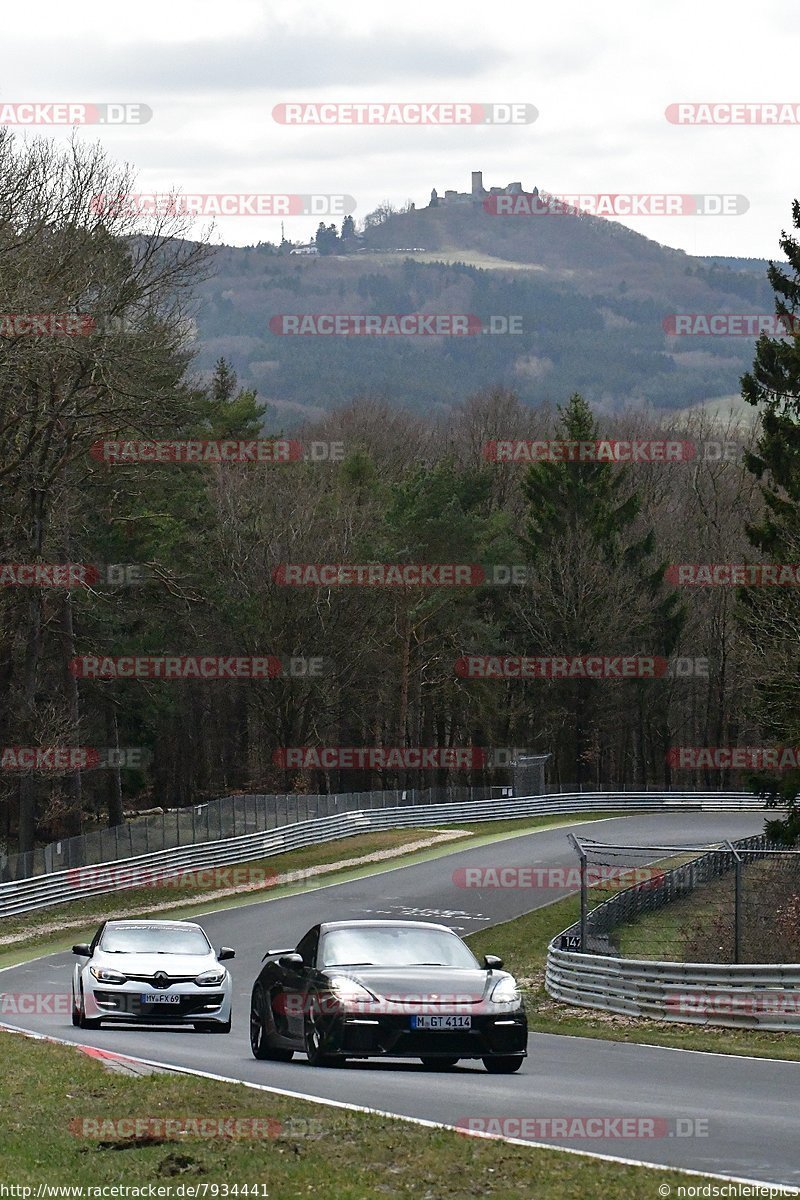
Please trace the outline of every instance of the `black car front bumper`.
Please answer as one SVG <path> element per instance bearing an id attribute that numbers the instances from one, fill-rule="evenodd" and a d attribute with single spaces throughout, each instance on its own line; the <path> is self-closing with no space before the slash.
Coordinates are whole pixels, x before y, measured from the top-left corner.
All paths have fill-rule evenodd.
<path id="1" fill-rule="evenodd" d="M 410 1016 L 402 1014 L 379 1014 L 366 1016 L 344 1013 L 320 1025 L 324 1053 L 346 1057 L 480 1058 L 496 1056 L 526 1055 L 528 1031 L 525 1013 L 505 1013 L 474 1015 L 469 1029 L 445 1029 L 437 1030 L 412 1028 Z"/>

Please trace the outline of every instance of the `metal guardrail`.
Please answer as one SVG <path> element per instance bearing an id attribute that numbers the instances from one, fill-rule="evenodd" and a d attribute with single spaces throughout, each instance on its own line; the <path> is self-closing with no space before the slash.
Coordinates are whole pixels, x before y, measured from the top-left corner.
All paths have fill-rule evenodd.
<path id="1" fill-rule="evenodd" d="M 692 811 L 762 811 L 765 805 L 756 796 L 740 793 L 710 792 L 657 792 L 583 792 L 527 797 L 510 797 L 351 811 L 222 840 L 199 843 L 0 884 L 0 918 L 22 914 L 83 898 L 152 884 L 154 877 L 165 881 L 170 873 L 178 874 L 243 863 L 372 830 L 429 827 L 438 825 L 514 819 L 519 817 L 605 811 L 668 811 L 676 808 Z"/>
<path id="2" fill-rule="evenodd" d="M 673 1022 L 800 1032 L 800 964 L 772 965 L 683 964 L 672 962 L 621 959 L 559 950 L 552 943 L 548 950 L 545 986 L 552 997 L 565 1003 L 619 1014 Z"/>
<path id="3" fill-rule="evenodd" d="M 561 938 L 579 936 L 580 922 L 575 923 L 552 940 L 548 948 L 545 981 L 546 992 L 563 1003 L 619 1014 L 673 1022 L 794 1032 L 800 1032 L 800 964 L 754 964 L 750 965 L 672 962 L 624 958 L 609 950 L 602 954 L 560 949 Z M 588 920 L 591 925 L 597 916 L 597 928 L 587 929 L 587 945 L 596 945 L 627 917 L 667 903 L 729 869 L 718 854 L 711 854 L 666 872 L 658 886 L 637 884 L 597 907 Z M 770 848 L 764 835 L 730 843 L 737 849 Z M 646 904 L 642 900 L 645 890 L 649 893 Z"/>

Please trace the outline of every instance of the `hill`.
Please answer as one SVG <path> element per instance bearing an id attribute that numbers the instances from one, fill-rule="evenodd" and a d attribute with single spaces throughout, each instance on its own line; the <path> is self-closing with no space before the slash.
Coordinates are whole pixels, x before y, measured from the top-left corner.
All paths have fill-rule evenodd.
<path id="1" fill-rule="evenodd" d="M 232 361 L 243 384 L 255 386 L 285 426 L 365 395 L 415 410 L 442 411 L 481 388 L 499 384 L 515 389 L 526 404 L 560 401 L 577 389 L 597 406 L 611 410 L 634 404 L 674 410 L 738 394 L 739 375 L 752 364 L 753 337 L 671 337 L 663 323 L 670 313 L 772 313 L 772 296 L 766 278 L 766 264 L 750 259 L 698 258 L 660 244 L 610 220 L 588 216 L 497 217 L 470 203 L 391 214 L 366 229 L 362 249 L 347 255 L 294 257 L 269 245 L 215 249 L 214 276 L 201 286 L 198 319 L 198 367 L 209 371 L 220 354 Z M 400 314 L 405 313 L 471 314 L 487 325 L 491 318 L 513 318 L 518 332 L 456 336 L 289 336 L 274 331 L 281 314 Z"/>

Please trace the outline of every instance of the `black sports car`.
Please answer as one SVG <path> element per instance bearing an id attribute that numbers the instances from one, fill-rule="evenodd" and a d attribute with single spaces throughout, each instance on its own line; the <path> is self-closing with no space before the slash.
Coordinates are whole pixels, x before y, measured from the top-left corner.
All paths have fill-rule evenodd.
<path id="1" fill-rule="evenodd" d="M 348 1058 L 415 1057 L 430 1066 L 452 1066 L 462 1058 L 480 1058 L 491 1073 L 508 1073 L 518 1070 L 527 1051 L 527 1019 L 518 986 L 498 957 L 486 956 L 482 967 L 463 941 L 446 926 L 411 921 L 341 921 L 314 925 L 294 949 L 268 951 L 252 992 L 250 1035 L 255 1058 L 286 1062 L 302 1050 L 313 1066 L 329 1066 Z"/>

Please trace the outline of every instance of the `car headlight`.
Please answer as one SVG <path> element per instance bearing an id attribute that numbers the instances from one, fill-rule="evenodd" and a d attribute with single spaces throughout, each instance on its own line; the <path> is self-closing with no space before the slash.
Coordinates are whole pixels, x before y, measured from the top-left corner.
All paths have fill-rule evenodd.
<path id="1" fill-rule="evenodd" d="M 513 977 L 509 976 L 501 980 L 496 984 L 491 993 L 490 998 L 492 1002 L 500 1004 L 519 1004 L 521 1001 L 521 995 L 517 984 Z"/>
<path id="2" fill-rule="evenodd" d="M 213 969 L 213 968 L 201 973 L 196 977 L 194 981 L 198 986 L 205 987 L 213 987 L 222 985 L 226 978 L 227 972 L 223 969 Z"/>
<path id="3" fill-rule="evenodd" d="M 329 979 L 329 988 L 336 998 L 345 1002 L 365 1002 L 374 1003 L 376 998 L 369 990 L 352 978 L 342 976 Z"/>
<path id="4" fill-rule="evenodd" d="M 119 985 L 127 982 L 127 977 L 123 974 L 115 970 L 92 965 L 89 969 L 91 974 L 94 979 L 100 982 Z"/>

